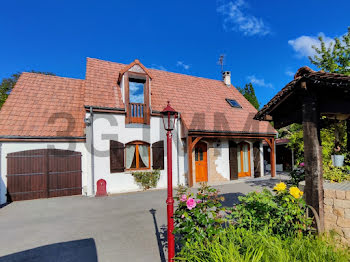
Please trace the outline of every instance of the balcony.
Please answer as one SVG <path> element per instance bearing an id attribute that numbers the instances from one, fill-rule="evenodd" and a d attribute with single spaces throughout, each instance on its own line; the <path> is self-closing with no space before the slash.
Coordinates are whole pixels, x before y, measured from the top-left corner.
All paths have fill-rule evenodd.
<path id="1" fill-rule="evenodd" d="M 129 103 L 129 109 L 128 111 L 129 115 L 130 123 L 145 123 L 144 117 L 145 111 L 145 104 L 139 103 Z"/>

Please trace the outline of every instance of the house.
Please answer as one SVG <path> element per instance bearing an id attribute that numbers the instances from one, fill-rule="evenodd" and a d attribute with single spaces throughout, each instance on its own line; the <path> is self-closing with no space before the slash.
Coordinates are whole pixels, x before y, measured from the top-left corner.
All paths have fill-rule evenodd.
<path id="1" fill-rule="evenodd" d="M 96 192 L 96 182 L 101 179 L 105 180 L 108 194 L 140 190 L 131 173 L 138 170 L 160 169 L 160 178 L 157 188 L 165 188 L 167 183 L 166 168 L 166 136 L 160 113 L 169 101 L 172 107 L 180 113 L 173 133 L 172 151 L 173 155 L 173 185 L 184 184 L 191 186 L 199 182 L 222 182 L 249 176 L 264 176 L 262 141 L 266 141 L 271 147 L 271 155 L 274 160 L 274 139 L 276 132 L 270 124 L 252 119 L 257 111 L 231 84 L 230 72 L 224 72 L 223 81 L 214 80 L 147 68 L 138 59 L 128 65 L 96 59 L 87 58 L 85 79 L 75 79 L 31 73 L 23 73 L 1 110 L 0 114 L 1 184 L 0 188 L 1 202 L 79 194 L 93 196 Z M 272 174 L 274 174 L 274 161 L 272 167 Z"/>

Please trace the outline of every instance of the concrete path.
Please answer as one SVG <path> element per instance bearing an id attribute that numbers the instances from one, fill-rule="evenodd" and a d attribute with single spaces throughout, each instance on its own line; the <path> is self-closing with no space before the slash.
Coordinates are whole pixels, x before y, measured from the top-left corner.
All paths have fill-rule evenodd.
<path id="1" fill-rule="evenodd" d="M 0 209 L 0 262 L 17 262 L 21 261 L 34 262 L 54 261 L 61 262 L 67 261 L 84 262 L 130 261 L 134 262 L 143 261 L 166 261 L 167 254 L 164 247 L 166 243 L 166 190 L 156 190 L 152 191 L 122 194 L 99 198 L 78 196 L 34 200 L 15 202 Z M 237 197 L 253 190 L 259 190 L 263 187 L 272 187 L 278 179 L 268 179 L 252 179 L 216 186 L 226 198 L 224 205 L 231 206 L 237 201 Z"/>

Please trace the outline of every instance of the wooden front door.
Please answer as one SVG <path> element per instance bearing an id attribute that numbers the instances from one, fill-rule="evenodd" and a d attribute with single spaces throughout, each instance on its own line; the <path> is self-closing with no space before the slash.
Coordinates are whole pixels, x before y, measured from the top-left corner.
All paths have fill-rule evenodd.
<path id="1" fill-rule="evenodd" d="M 239 144 L 239 151 L 237 155 L 238 165 L 238 176 L 241 177 L 251 176 L 251 172 L 250 155 L 250 146 L 248 143 L 244 142 L 243 142 Z"/>
<path id="2" fill-rule="evenodd" d="M 208 181 L 207 166 L 207 147 L 206 143 L 200 142 L 196 144 L 195 149 L 195 166 L 196 178 L 196 182 L 206 182 Z"/>

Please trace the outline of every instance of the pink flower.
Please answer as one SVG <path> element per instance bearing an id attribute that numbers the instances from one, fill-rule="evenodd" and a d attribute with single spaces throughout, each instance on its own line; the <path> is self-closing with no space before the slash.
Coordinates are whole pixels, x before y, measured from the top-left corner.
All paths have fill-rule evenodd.
<path id="1" fill-rule="evenodd" d="M 180 199 L 181 202 L 186 202 L 187 200 L 187 196 L 184 194 L 183 194 Z"/>
<path id="2" fill-rule="evenodd" d="M 202 200 L 198 199 L 200 200 L 196 200 L 197 205 L 198 203 L 202 203 Z"/>
<path id="3" fill-rule="evenodd" d="M 182 218 L 184 218 L 185 217 L 183 213 L 181 217 Z"/>
<path id="4" fill-rule="evenodd" d="M 190 210 L 195 207 L 196 207 L 196 202 L 193 198 L 189 198 L 186 203 L 188 209 Z"/>
<path id="5" fill-rule="evenodd" d="M 303 162 L 299 164 L 301 165 L 299 166 L 304 167 L 305 165 L 305 163 Z"/>

